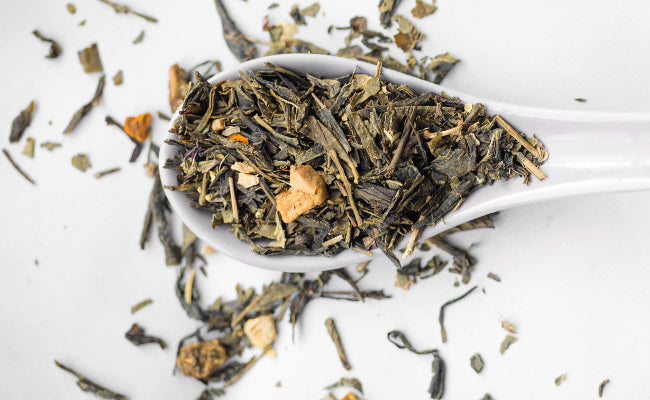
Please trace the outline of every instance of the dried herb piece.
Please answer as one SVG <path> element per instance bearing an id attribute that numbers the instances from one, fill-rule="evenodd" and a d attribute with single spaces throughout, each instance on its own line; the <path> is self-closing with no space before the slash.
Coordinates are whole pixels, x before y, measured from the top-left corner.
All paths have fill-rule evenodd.
<path id="1" fill-rule="evenodd" d="M 228 14 L 221 0 L 214 0 L 216 8 L 222 23 L 223 36 L 228 47 L 239 61 L 245 61 L 250 60 L 256 57 L 257 51 L 255 47 L 241 32 L 237 27 Z"/>
<path id="2" fill-rule="evenodd" d="M 500 353 L 502 354 L 514 343 L 518 341 L 519 340 L 515 337 L 511 335 L 507 335 L 501 344 L 500 349 Z"/>
<path id="3" fill-rule="evenodd" d="M 49 52 L 45 57 L 48 58 L 52 58 L 50 59 L 56 58 L 61 54 L 62 50 L 59 44 L 54 40 L 46 37 L 41 34 L 38 30 L 34 30 L 32 33 L 39 39 L 44 42 L 50 43 L 50 47 Z"/>
<path id="4" fill-rule="evenodd" d="M 27 138 L 25 146 L 22 153 L 23 154 L 31 158 L 35 158 L 34 157 L 35 139 L 30 137 L 31 138 Z"/>
<path id="5" fill-rule="evenodd" d="M 493 400 L 493 398 L 489 395 L 491 394 L 487 394 L 487 392 L 481 400 Z"/>
<path id="6" fill-rule="evenodd" d="M 152 116 L 149 112 L 132 117 L 127 117 L 124 124 L 124 130 L 128 136 L 138 141 L 138 142 L 142 142 L 147 138 L 149 134 L 148 130 L 150 124 L 152 120 Z"/>
<path id="7" fill-rule="evenodd" d="M 149 22 L 156 23 L 159 21 L 157 19 L 141 13 L 134 11 L 127 6 L 118 4 L 108 0 L 98 0 L 111 6 L 115 11 L 117 13 L 132 14 L 142 18 Z"/>
<path id="8" fill-rule="evenodd" d="M 498 282 L 501 282 L 501 278 L 497 275 L 491 272 L 489 272 L 487 276 L 487 277 L 492 279 Z"/>
<path id="9" fill-rule="evenodd" d="M 70 14 L 75 14 L 76 12 L 76 8 L 74 4 L 70 3 L 66 4 L 66 6 L 67 9 Z"/>
<path id="10" fill-rule="evenodd" d="M 142 42 L 144 38 L 145 32 L 146 31 L 142 30 L 141 31 L 138 36 L 134 39 L 132 43 L 135 45 L 136 44 L 138 44 Z"/>
<path id="11" fill-rule="evenodd" d="M 567 375 L 566 373 L 557 377 L 554 381 L 556 386 L 560 386 L 566 379 Z"/>
<path id="12" fill-rule="evenodd" d="M 475 370 L 477 374 L 481 372 L 484 366 L 484 363 L 480 355 L 481 354 L 476 353 L 471 356 L 470 361 L 470 366 Z"/>
<path id="13" fill-rule="evenodd" d="M 320 9 L 320 3 L 314 3 L 309 6 L 300 10 L 297 4 L 293 5 L 290 12 L 290 15 L 294 21 L 298 25 L 306 25 L 305 17 L 307 16 L 314 17 Z"/>
<path id="14" fill-rule="evenodd" d="M 144 300 L 131 307 L 131 314 L 133 314 L 143 308 L 153 303 L 153 300 L 150 298 L 148 298 Z"/>
<path id="15" fill-rule="evenodd" d="M 609 383 L 609 379 L 604 379 L 600 384 L 598 388 L 598 393 L 599 397 L 603 398 L 603 393 L 605 386 Z"/>
<path id="16" fill-rule="evenodd" d="M 98 172 L 94 174 L 94 177 L 97 179 L 101 178 L 107 175 L 120 171 L 121 169 L 120 167 L 116 167 L 114 168 L 113 168 Z"/>
<path id="17" fill-rule="evenodd" d="M 118 86 L 122 84 L 123 82 L 123 72 L 122 70 L 118 70 L 118 71 L 112 78 L 113 81 L 115 86 Z"/>
<path id="18" fill-rule="evenodd" d="M 92 393 L 99 397 L 104 399 L 123 400 L 129 400 L 126 396 L 116 393 L 115 392 L 97 384 L 70 368 L 55 360 L 55 364 L 60 368 L 75 376 L 78 380 L 77 379 L 77 384 L 82 391 Z"/>
<path id="19" fill-rule="evenodd" d="M 352 368 L 347 359 L 345 352 L 341 343 L 340 337 L 337 329 L 333 319 L 328 317 L 325 322 L 328 332 L 334 343 L 342 365 L 346 370 L 350 370 Z"/>
<path id="20" fill-rule="evenodd" d="M 72 165 L 76 168 L 84 172 L 89 168 L 91 167 L 88 156 L 85 154 L 78 154 L 72 157 Z"/>
<path id="21" fill-rule="evenodd" d="M 474 286 L 464 294 L 458 297 L 448 301 L 441 306 L 439 313 L 439 321 L 441 329 L 441 335 L 443 344 L 446 342 L 446 332 L 444 326 L 444 312 L 446 307 L 459 301 L 463 299 L 474 291 L 478 286 Z"/>
<path id="22" fill-rule="evenodd" d="M 156 343 L 160 345 L 161 349 L 165 349 L 167 346 L 165 342 L 161 339 L 153 336 L 146 335 L 145 331 L 142 327 L 135 323 L 131 327 L 125 334 L 126 339 L 132 343 L 137 346 L 150 343 Z"/>
<path id="23" fill-rule="evenodd" d="M 279 4 L 277 3 L 271 3 L 268 7 L 268 9 L 273 9 L 279 7 Z"/>
<path id="24" fill-rule="evenodd" d="M 208 341 L 190 344 L 181 348 L 177 360 L 177 367 L 184 375 L 198 379 L 205 379 L 217 371 L 225 362 L 227 357 L 225 348 L 220 343 L 218 339 Z"/>
<path id="25" fill-rule="evenodd" d="M 397 21 L 399 25 L 399 31 L 394 37 L 396 45 L 406 53 L 411 51 L 416 48 L 419 42 L 424 38 L 424 34 L 415 28 L 413 24 L 406 19 L 405 17 L 401 16 L 394 16 L 393 20 Z"/>
<path id="26" fill-rule="evenodd" d="M 380 0 L 378 8 L 380 13 L 380 22 L 382 26 L 386 28 L 391 26 L 391 19 L 394 14 L 396 9 L 401 1 L 402 0 Z"/>
<path id="27" fill-rule="evenodd" d="M 54 148 L 63 146 L 59 143 L 53 142 L 44 142 L 40 144 L 40 147 L 44 147 L 45 148 L 49 151 L 52 151 Z"/>
<path id="28" fill-rule="evenodd" d="M 324 390 L 328 390 L 339 387 L 351 387 L 355 389 L 359 392 L 363 394 L 363 390 L 362 383 L 358 379 L 354 378 L 349 378 L 343 377 L 338 381 L 325 387 Z"/>
<path id="29" fill-rule="evenodd" d="M 86 73 L 103 72 L 103 68 L 98 51 L 98 47 L 96 43 L 92 43 L 90 47 L 85 48 L 78 52 L 79 59 Z"/>
<path id="30" fill-rule="evenodd" d="M 76 127 L 81 120 L 91 111 L 93 107 L 99 105 L 100 100 L 103 92 L 105 81 L 105 77 L 103 74 L 99 79 L 97 88 L 95 93 L 92 99 L 86 104 L 81 107 L 73 116 L 63 133 L 68 134 L 72 132 Z"/>
<path id="31" fill-rule="evenodd" d="M 387 336 L 388 340 L 392 343 L 397 347 L 401 349 L 406 349 L 416 354 L 422 355 L 423 354 L 432 354 L 437 351 L 436 349 L 419 351 L 414 348 L 410 343 L 403 332 L 396 330 L 388 332 Z"/>
<path id="32" fill-rule="evenodd" d="M 34 185 L 37 183 L 23 171 L 20 167 L 13 159 L 8 151 L 8 150 L 3 148 L 3 153 L 4 153 L 6 157 L 12 165 L 27 181 Z"/>
<path id="33" fill-rule="evenodd" d="M 444 53 L 431 58 L 428 64 L 420 66 L 421 71 L 420 76 L 424 79 L 431 79 L 427 76 L 427 72 L 436 75 L 432 80 L 435 84 L 440 84 L 444 78 L 457 63 L 462 60 L 456 58 L 452 56 L 448 53 Z"/>
<path id="34" fill-rule="evenodd" d="M 400 349 L 406 349 L 416 354 L 422 355 L 423 354 L 432 354 L 434 358 L 432 365 L 432 370 L 433 374 L 428 391 L 432 399 L 441 399 L 444 393 L 445 367 L 445 363 L 439 355 L 439 353 L 437 349 L 419 351 L 413 348 L 413 347 L 403 333 L 397 330 L 393 330 L 387 334 L 388 340 Z"/>
<path id="35" fill-rule="evenodd" d="M 504 320 L 505 321 L 501 321 L 501 324 L 502 328 L 511 333 L 516 333 L 516 326 Z"/>
<path id="36" fill-rule="evenodd" d="M 414 17 L 419 19 L 434 13 L 438 9 L 435 5 L 426 3 L 421 0 L 416 0 L 416 5 L 411 11 L 411 13 Z M 432 2 L 435 4 L 435 0 Z"/>
<path id="37" fill-rule="evenodd" d="M 575 98 L 574 100 L 578 102 L 583 103 L 587 101 L 586 99 L 582 98 Z"/>
<path id="38" fill-rule="evenodd" d="M 274 319 L 271 315 L 263 315 L 258 317 L 247 320 L 244 324 L 244 332 L 250 341 L 252 345 L 262 350 L 268 348 L 273 342 L 277 336 L 277 332 Z"/>
<path id="39" fill-rule="evenodd" d="M 11 130 L 9 138 L 9 141 L 13 143 L 19 141 L 27 127 L 31 124 L 32 117 L 35 111 L 36 107 L 35 101 L 31 101 L 29 105 L 23 110 L 20 113 L 12 122 Z"/>
<path id="40" fill-rule="evenodd" d="M 189 83 L 186 78 L 186 72 L 177 65 L 179 64 L 175 64 L 170 67 L 169 74 L 169 102 L 171 111 L 175 112 L 177 108 L 181 105 L 189 89 Z"/>
<path id="41" fill-rule="evenodd" d="M 172 119 L 169 116 L 159 111 L 156 112 L 158 118 L 166 121 L 170 121 Z"/>
<path id="42" fill-rule="evenodd" d="M 176 265 L 180 264 L 182 255 L 179 247 L 175 244 L 171 235 L 169 232 L 167 220 L 165 214 L 165 210 L 169 210 L 168 201 L 164 193 L 160 179 L 159 173 L 156 171 L 154 178 L 154 184 L 149 199 L 149 204 L 140 241 L 140 245 L 143 250 L 148 237 L 148 233 L 152 222 L 155 221 L 159 238 L 165 249 L 166 261 L 166 265 Z"/>

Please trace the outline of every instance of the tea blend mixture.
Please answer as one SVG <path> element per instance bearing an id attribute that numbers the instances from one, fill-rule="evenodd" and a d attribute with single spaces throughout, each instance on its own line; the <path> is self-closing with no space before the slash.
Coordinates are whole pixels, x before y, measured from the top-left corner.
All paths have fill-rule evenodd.
<path id="1" fill-rule="evenodd" d="M 239 79 L 210 83 L 198 73 L 171 131 L 178 135 L 178 139 L 168 139 L 167 143 L 178 146 L 179 155 L 166 161 L 165 167 L 179 170 L 178 185 L 169 189 L 182 191 L 197 207 L 212 212 L 212 228 L 231 223 L 235 236 L 252 244 L 254 252 L 267 255 L 291 254 L 332 256 L 347 248 L 365 252 L 379 246 L 398 266 L 399 262 L 393 252 L 407 233 L 413 235 L 406 252 L 411 251 L 423 227 L 434 225 L 455 209 L 477 188 L 517 176 L 529 181 L 531 173 L 541 179 L 546 176 L 537 168 L 548 156 L 540 141 L 517 132 L 500 117 L 487 115 L 482 104 L 465 104 L 442 93 L 418 93 L 407 86 L 381 80 L 381 62 L 374 76 L 355 73 L 334 79 L 298 74 L 284 68 L 266 63 L 270 70 L 252 72 L 242 71 Z M 266 245 L 260 239 L 273 240 Z"/>

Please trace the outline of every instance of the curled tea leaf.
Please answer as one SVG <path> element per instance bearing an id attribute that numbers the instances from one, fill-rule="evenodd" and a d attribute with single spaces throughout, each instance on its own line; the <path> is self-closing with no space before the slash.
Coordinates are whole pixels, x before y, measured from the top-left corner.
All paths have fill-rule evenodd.
<path id="1" fill-rule="evenodd" d="M 152 336 L 146 335 L 145 331 L 142 327 L 135 323 L 131 327 L 125 334 L 126 339 L 132 343 L 137 346 L 150 343 L 157 343 L 163 350 L 167 347 L 166 343 L 162 339 Z"/>
<path id="2" fill-rule="evenodd" d="M 9 141 L 13 143 L 19 141 L 27 127 L 31 124 L 32 117 L 36 109 L 36 105 L 35 101 L 31 101 L 27 107 L 23 110 L 16 116 L 12 122 L 11 130 L 9 138 Z"/>
<path id="3" fill-rule="evenodd" d="M 32 33 L 39 39 L 42 41 L 50 44 L 49 53 L 44 57 L 48 58 L 52 58 L 50 59 L 56 58 L 61 54 L 62 50 L 59 44 L 54 40 L 50 38 L 48 38 L 42 35 L 38 30 L 34 30 Z"/>
<path id="4" fill-rule="evenodd" d="M 105 82 L 105 77 L 103 74 L 99 79 L 95 94 L 91 100 L 80 108 L 73 116 L 71 120 L 66 128 L 63 133 L 68 134 L 72 132 L 83 118 L 91 111 L 93 107 L 99 105 L 99 102 L 103 93 L 104 86 Z"/>

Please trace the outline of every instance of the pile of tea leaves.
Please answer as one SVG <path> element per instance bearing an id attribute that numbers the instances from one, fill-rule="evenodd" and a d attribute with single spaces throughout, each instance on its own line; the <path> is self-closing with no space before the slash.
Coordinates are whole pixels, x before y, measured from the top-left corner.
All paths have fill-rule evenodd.
<path id="1" fill-rule="evenodd" d="M 543 145 L 533 137 L 525 138 L 500 117 L 487 115 L 482 104 L 466 104 L 443 93 L 418 93 L 407 86 L 381 80 L 381 63 L 374 76 L 357 73 L 334 79 L 298 74 L 267 62 L 268 70 L 240 73 L 240 79 L 219 81 L 213 85 L 199 75 L 189 92 L 171 131 L 179 137 L 166 142 L 179 147 L 179 155 L 165 161 L 165 167 L 178 170 L 178 186 L 168 188 L 184 192 L 195 207 L 211 211 L 213 228 L 225 224 L 232 224 L 234 236 L 252 243 L 254 252 L 265 255 L 290 254 L 332 256 L 346 249 L 367 252 L 378 246 L 398 266 L 399 262 L 393 251 L 404 236 L 412 232 L 415 240 L 424 227 L 434 225 L 456 208 L 477 188 L 517 176 L 529 182 L 531 173 L 543 180 L 545 176 L 537 167 L 548 157 Z M 411 240 L 407 253 L 417 241 Z"/>

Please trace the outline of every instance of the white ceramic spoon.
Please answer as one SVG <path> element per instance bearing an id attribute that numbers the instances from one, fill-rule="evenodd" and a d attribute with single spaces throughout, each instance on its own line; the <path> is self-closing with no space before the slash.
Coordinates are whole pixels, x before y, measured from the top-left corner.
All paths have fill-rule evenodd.
<path id="1" fill-rule="evenodd" d="M 426 238 L 486 214 L 516 206 L 582 194 L 650 189 L 650 113 L 607 113 L 575 112 L 527 107 L 497 102 L 445 89 L 432 83 L 384 68 L 381 75 L 384 80 L 409 86 L 416 91 L 440 93 L 443 89 L 449 96 L 456 96 L 466 103 L 482 103 L 490 115 L 499 114 L 514 127 L 528 135 L 533 134 L 543 142 L 550 156 L 541 169 L 549 176 L 543 181 L 535 181 L 527 185 L 522 184 L 522 178 L 496 182 L 493 186 L 477 188 L 457 210 L 444 218 L 444 222 L 426 229 L 421 237 Z M 321 271 L 355 264 L 370 259 L 365 255 L 352 250 L 346 250 L 333 257 L 280 255 L 266 256 L 253 253 L 250 244 L 235 238 L 227 225 L 211 229 L 211 213 L 192 208 L 183 193 L 165 190 L 172 207 L 192 231 L 212 247 L 244 263 L 267 269 L 296 272 Z M 238 79 L 238 71 L 253 71 L 265 69 L 264 63 L 269 62 L 300 73 L 309 73 L 316 76 L 330 78 L 348 75 L 357 67 L 359 73 L 375 75 L 376 66 L 360 61 L 324 55 L 292 54 L 266 57 L 242 63 L 234 69 L 222 72 L 211 79 L 212 83 L 226 79 Z M 177 184 L 176 171 L 162 168 L 165 160 L 178 153 L 178 147 L 162 144 L 160 151 L 160 172 L 163 185 L 173 186 Z M 378 250 L 374 250 L 375 258 L 385 256 Z"/>

